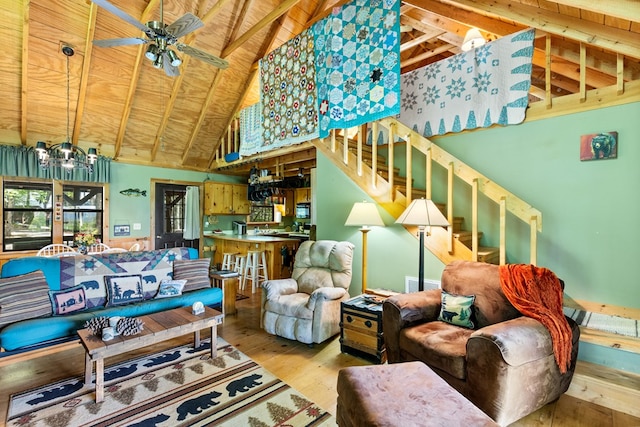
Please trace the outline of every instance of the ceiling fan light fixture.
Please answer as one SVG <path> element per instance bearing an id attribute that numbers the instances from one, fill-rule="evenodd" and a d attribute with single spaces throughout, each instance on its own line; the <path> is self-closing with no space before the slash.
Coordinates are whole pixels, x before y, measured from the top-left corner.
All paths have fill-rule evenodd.
<path id="1" fill-rule="evenodd" d="M 146 51 L 145 55 L 149 60 L 154 61 L 157 59 L 158 55 L 158 49 L 156 45 L 152 43 L 148 47 Z"/>
<path id="2" fill-rule="evenodd" d="M 486 41 L 478 29 L 474 27 L 469 29 L 466 34 L 462 45 L 461 46 L 461 50 L 466 52 L 483 45 L 487 42 Z"/>
<path id="3" fill-rule="evenodd" d="M 173 50 L 167 50 L 167 55 L 170 61 L 170 64 L 175 67 L 180 66 L 182 63 L 181 59 L 178 56 Z"/>
<path id="4" fill-rule="evenodd" d="M 164 68 L 163 67 L 163 63 L 164 63 L 163 59 L 163 55 L 158 55 L 156 59 L 153 62 L 153 66 L 158 69 Z"/>

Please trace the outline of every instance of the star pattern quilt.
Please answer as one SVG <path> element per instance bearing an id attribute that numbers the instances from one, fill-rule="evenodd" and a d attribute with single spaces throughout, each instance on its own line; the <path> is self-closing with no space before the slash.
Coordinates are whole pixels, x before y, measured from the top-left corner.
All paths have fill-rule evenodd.
<path id="1" fill-rule="evenodd" d="M 260 76 L 262 119 L 262 144 L 258 151 L 270 150 L 284 146 L 307 141 L 318 137 L 318 115 L 317 111 L 315 67 L 313 62 L 314 48 L 313 34 L 310 30 L 306 30 L 299 35 L 289 41 L 260 60 Z"/>
<path id="2" fill-rule="evenodd" d="M 334 8 L 331 15 L 319 21 L 312 26 L 315 40 L 315 60 L 318 85 L 318 110 L 320 114 L 320 137 L 326 137 L 330 129 L 352 127 L 400 113 L 400 31 L 399 22 L 400 0 L 354 0 L 340 7 Z"/>
<path id="3" fill-rule="evenodd" d="M 401 83 L 402 100 L 399 121 L 426 137 L 481 127 L 488 127 L 494 124 L 509 125 L 521 123 L 525 117 L 525 111 L 528 105 L 528 93 L 531 81 L 534 29 L 528 29 L 486 44 L 468 52 L 459 54 L 404 74 Z"/>

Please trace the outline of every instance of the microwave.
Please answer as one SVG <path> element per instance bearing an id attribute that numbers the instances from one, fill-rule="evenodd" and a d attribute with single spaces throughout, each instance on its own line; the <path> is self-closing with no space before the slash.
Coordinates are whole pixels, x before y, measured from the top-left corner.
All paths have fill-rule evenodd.
<path id="1" fill-rule="evenodd" d="M 297 203 L 296 206 L 296 218 L 303 219 L 309 219 L 311 216 L 310 203 Z"/>

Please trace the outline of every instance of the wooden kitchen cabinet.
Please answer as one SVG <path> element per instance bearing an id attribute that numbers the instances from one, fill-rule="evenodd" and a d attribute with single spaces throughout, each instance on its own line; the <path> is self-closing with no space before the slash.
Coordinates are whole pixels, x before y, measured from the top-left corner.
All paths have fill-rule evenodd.
<path id="1" fill-rule="evenodd" d="M 294 189 L 286 189 L 284 191 L 285 211 L 284 216 L 295 216 L 295 193 Z"/>
<path id="2" fill-rule="evenodd" d="M 232 184 L 232 205 L 233 213 L 237 215 L 250 215 L 250 202 L 248 199 L 248 185 L 236 184 Z"/>
<path id="3" fill-rule="evenodd" d="M 305 187 L 307 188 L 296 188 L 295 191 L 295 195 L 296 203 L 307 203 L 311 202 L 311 188 Z"/>
<path id="4" fill-rule="evenodd" d="M 234 184 L 209 181 L 204 183 L 205 191 L 205 196 L 204 215 L 248 215 L 250 210 L 250 203 L 247 197 L 248 186 L 241 184 Z"/>

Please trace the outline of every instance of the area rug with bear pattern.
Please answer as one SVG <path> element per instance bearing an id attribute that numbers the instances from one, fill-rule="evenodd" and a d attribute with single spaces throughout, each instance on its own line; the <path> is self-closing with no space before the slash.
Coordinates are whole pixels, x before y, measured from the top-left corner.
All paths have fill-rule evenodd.
<path id="1" fill-rule="evenodd" d="M 200 426 L 206 425 L 233 426 L 336 426 L 335 418 L 222 339 L 218 339 L 218 356 L 211 359 L 208 340 L 195 350 L 192 346 L 183 346 L 116 364 L 105 369 L 104 402 L 96 403 L 93 387 L 85 387 L 82 377 L 72 378 L 11 396 L 6 426 L 54 427 L 77 426 Z"/>

